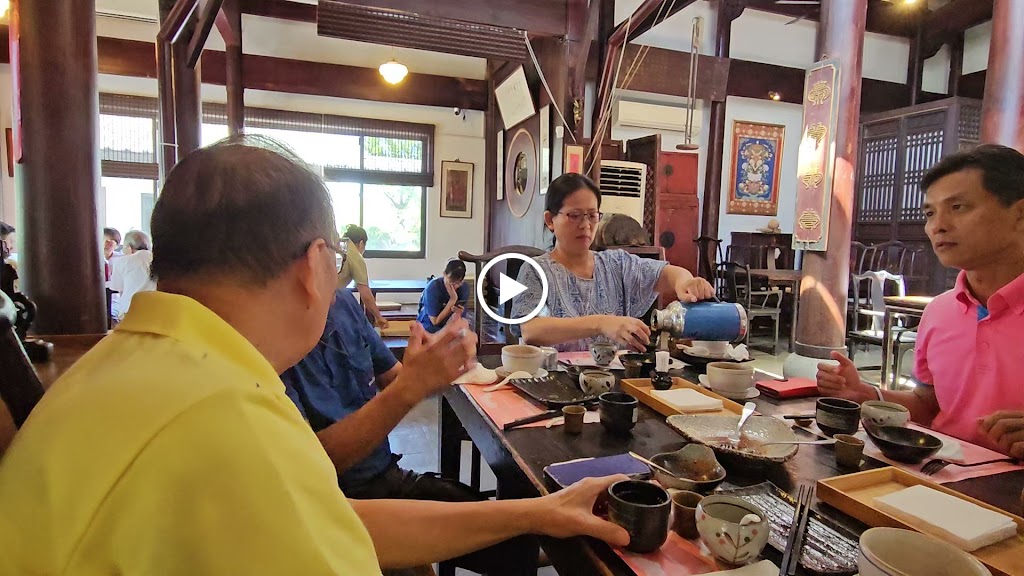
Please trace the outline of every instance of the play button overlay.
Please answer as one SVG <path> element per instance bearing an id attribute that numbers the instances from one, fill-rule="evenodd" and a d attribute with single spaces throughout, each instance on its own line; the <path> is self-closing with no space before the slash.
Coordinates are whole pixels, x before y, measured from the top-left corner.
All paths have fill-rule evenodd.
<path id="1" fill-rule="evenodd" d="M 511 259 L 518 260 L 534 269 L 541 281 L 542 290 L 539 299 L 532 310 L 526 315 L 516 318 L 507 318 L 500 315 L 485 304 L 480 307 L 486 314 L 496 321 L 503 324 L 516 325 L 524 323 L 536 317 L 545 306 L 548 295 L 548 284 L 546 276 L 540 265 L 530 257 L 516 253 L 507 253 L 491 260 L 483 267 L 476 283 L 477 296 L 478 302 L 485 303 L 484 292 L 484 280 L 493 266 L 503 261 Z M 503 306 L 517 296 L 527 291 L 527 287 L 503 273 L 500 273 L 498 282 L 499 296 L 499 306 Z"/>

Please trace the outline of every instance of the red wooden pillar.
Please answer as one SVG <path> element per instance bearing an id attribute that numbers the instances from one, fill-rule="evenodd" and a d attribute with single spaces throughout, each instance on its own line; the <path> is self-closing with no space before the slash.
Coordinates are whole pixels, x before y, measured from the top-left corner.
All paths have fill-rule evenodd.
<path id="1" fill-rule="evenodd" d="M 1024 2 L 1017 0 L 994 0 L 992 33 L 982 115 L 981 141 L 987 143 L 998 143 L 1024 151 L 1024 34 L 1020 33 L 1024 25 Z"/>
<path id="2" fill-rule="evenodd" d="M 785 365 L 787 375 L 802 375 L 812 377 L 817 359 L 827 358 L 832 350 L 845 350 L 847 294 L 849 279 L 849 262 L 857 155 L 862 77 L 862 57 L 868 0 L 823 0 L 816 50 L 818 57 L 839 58 L 841 70 L 839 87 L 833 97 L 839 99 L 837 128 L 835 138 L 836 155 L 832 197 L 829 218 L 828 247 L 826 252 L 805 251 L 803 261 L 804 278 L 801 285 L 796 350 Z"/>
<path id="3" fill-rule="evenodd" d="M 221 13 L 217 20 L 218 29 L 225 43 L 227 106 L 227 121 L 230 135 L 234 136 L 244 132 L 244 101 L 243 56 L 240 0 L 225 0 Z"/>
<path id="4" fill-rule="evenodd" d="M 21 276 L 23 289 L 39 306 L 33 329 L 38 334 L 84 334 L 105 332 L 107 327 L 96 201 L 100 175 L 98 123 L 97 58 L 94 0 L 64 0 L 56 11 L 50 3 L 33 0 L 16 0 L 11 7 L 10 51 L 14 85 L 14 149 L 18 171 L 16 180 L 21 217 L 18 229 L 23 244 Z"/>

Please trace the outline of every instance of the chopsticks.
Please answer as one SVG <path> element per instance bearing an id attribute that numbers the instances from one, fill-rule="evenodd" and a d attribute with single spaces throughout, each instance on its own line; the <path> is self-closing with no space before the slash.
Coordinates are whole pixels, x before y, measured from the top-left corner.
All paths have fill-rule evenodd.
<path id="1" fill-rule="evenodd" d="M 805 538 L 807 525 L 810 512 L 810 506 L 813 500 L 814 490 L 813 486 L 800 485 L 798 491 L 794 513 L 780 569 L 779 576 L 794 576 L 798 567 L 802 548 Z"/>
<path id="2" fill-rule="evenodd" d="M 505 424 L 502 428 L 503 431 L 507 431 L 521 426 L 554 418 L 561 415 L 561 410 L 550 410 L 545 412 L 513 421 Z"/>

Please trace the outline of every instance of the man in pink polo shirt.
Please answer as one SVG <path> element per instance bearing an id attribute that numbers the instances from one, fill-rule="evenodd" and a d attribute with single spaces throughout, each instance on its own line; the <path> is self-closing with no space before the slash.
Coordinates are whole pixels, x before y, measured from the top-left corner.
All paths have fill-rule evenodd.
<path id="1" fill-rule="evenodd" d="M 1001 451 L 1016 458 L 1024 458 L 1024 356 L 1018 347 L 1024 332 L 1024 155 L 1009 147 L 985 145 L 944 158 L 924 176 L 926 232 L 942 265 L 961 269 L 955 288 L 937 297 L 925 310 L 917 336 L 915 376 L 923 384 L 907 392 L 883 391 L 862 382 L 853 363 L 841 353 L 832 353 L 839 366 L 820 364 L 817 377 L 820 394 L 858 401 L 882 399 L 907 406 L 915 422 L 967 441 Z"/>

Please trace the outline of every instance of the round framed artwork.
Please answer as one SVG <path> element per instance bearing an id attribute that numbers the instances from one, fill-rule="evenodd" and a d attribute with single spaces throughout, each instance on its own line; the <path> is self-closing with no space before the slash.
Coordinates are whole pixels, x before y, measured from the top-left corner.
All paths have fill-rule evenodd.
<path id="1" fill-rule="evenodd" d="M 510 211 L 518 218 L 522 218 L 528 212 L 535 194 L 539 167 L 538 167 L 536 147 L 534 139 L 527 130 L 521 128 L 515 134 L 510 142 L 508 155 L 506 161 L 505 183 L 506 197 Z"/>

